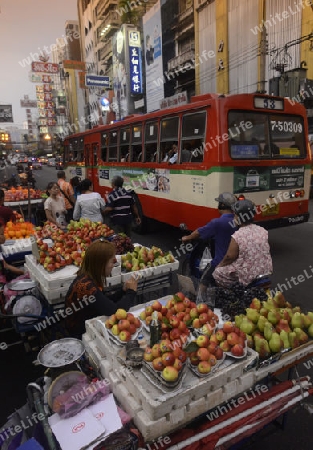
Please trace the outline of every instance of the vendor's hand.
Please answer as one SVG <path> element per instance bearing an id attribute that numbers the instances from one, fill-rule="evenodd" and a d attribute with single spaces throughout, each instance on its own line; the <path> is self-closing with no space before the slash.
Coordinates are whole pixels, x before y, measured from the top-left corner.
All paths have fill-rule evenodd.
<path id="1" fill-rule="evenodd" d="M 141 218 L 139 217 L 138 216 L 135 220 L 136 224 L 139 225 L 141 224 Z"/>
<path id="2" fill-rule="evenodd" d="M 125 292 L 127 289 L 131 289 L 135 291 L 137 291 L 138 281 L 133 277 L 129 278 L 124 284 L 123 290 L 124 288 Z"/>
<path id="3" fill-rule="evenodd" d="M 184 236 L 182 236 L 181 240 L 183 241 L 181 242 L 186 242 L 190 240 L 190 236 L 186 235 Z"/>

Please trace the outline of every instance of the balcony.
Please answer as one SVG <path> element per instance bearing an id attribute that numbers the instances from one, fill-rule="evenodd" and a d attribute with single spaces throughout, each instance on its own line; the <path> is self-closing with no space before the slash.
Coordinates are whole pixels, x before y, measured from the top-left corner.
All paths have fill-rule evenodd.
<path id="1" fill-rule="evenodd" d="M 192 45 L 188 50 L 175 57 L 168 61 L 168 72 L 172 71 L 177 70 L 186 63 L 191 61 L 194 59 L 195 55 L 195 51 Z"/>
<path id="2" fill-rule="evenodd" d="M 193 6 L 190 7 L 181 13 L 177 15 L 177 20 L 180 24 L 185 20 L 190 17 L 192 17 L 193 20 Z"/>
<path id="3" fill-rule="evenodd" d="M 98 56 L 98 61 L 100 62 L 107 59 L 107 58 L 110 54 L 112 51 L 112 43 L 110 39 L 109 39 L 107 43 L 102 43 L 102 47 L 99 49 Z"/>

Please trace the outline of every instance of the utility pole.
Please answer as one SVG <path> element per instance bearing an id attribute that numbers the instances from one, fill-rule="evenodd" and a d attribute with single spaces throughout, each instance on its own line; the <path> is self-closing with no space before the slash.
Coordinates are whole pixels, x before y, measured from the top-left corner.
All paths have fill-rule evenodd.
<path id="1" fill-rule="evenodd" d="M 268 46 L 267 35 L 267 31 L 264 25 L 266 18 L 266 1 L 262 0 L 260 17 L 262 21 L 262 30 L 260 36 L 260 41 L 259 45 L 260 51 L 259 56 L 260 58 L 258 91 L 261 93 L 266 93 L 265 85 L 266 75 L 266 57 Z"/>

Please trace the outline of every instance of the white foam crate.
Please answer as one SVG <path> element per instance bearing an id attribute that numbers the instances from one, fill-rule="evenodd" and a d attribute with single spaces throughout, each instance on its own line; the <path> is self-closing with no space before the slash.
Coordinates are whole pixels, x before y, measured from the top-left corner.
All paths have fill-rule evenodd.
<path id="1" fill-rule="evenodd" d="M 60 303 L 65 301 L 65 297 L 67 292 L 70 285 L 56 289 L 47 289 L 36 280 L 37 281 L 39 290 L 43 295 L 50 305 L 51 304 L 55 304 Z"/>
<path id="2" fill-rule="evenodd" d="M 30 238 L 26 238 L 24 239 L 8 240 L 7 243 L 2 244 L 1 246 L 1 250 L 3 254 L 4 258 L 14 254 L 18 253 L 27 252 L 31 252 L 32 250 L 32 242 Z"/>
<path id="3" fill-rule="evenodd" d="M 47 272 L 42 265 L 37 263 L 36 258 L 32 255 L 26 255 L 25 260 L 25 264 L 30 274 L 46 289 L 58 289 L 62 287 L 70 286 L 71 281 L 75 279 L 78 268 L 77 266 L 71 265 L 65 267 L 55 272 L 51 273 Z"/>

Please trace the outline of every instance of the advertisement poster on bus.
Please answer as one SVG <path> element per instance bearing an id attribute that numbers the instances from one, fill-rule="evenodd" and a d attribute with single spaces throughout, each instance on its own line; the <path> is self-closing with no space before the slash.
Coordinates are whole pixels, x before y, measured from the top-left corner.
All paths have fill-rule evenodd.
<path id="1" fill-rule="evenodd" d="M 303 188 L 304 184 L 305 165 L 299 166 L 257 167 L 234 167 L 234 193 L 252 192 L 263 191 L 271 189 L 288 189 L 292 188 L 296 189 Z"/>
<path id="2" fill-rule="evenodd" d="M 146 88 L 147 112 L 159 109 L 160 102 L 164 97 L 163 72 L 162 41 L 161 4 L 160 6 L 160 0 L 143 16 L 144 49 L 146 73 Z"/>
<path id="3" fill-rule="evenodd" d="M 112 168 L 109 169 L 99 169 L 98 175 L 100 179 L 111 180 L 115 176 L 119 176 L 123 177 L 124 181 L 124 187 L 127 189 L 131 189 L 135 191 L 139 189 L 148 191 L 152 191 L 161 193 L 166 194 L 170 192 L 170 169 L 144 169 Z"/>

